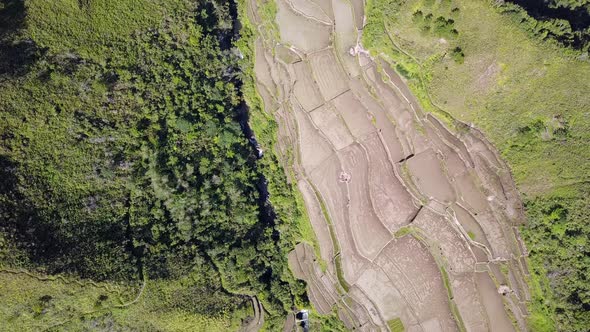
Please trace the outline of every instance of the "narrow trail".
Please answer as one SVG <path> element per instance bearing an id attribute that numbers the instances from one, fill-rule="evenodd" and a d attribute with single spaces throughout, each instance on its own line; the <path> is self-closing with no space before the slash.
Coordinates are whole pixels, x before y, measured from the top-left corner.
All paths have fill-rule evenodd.
<path id="1" fill-rule="evenodd" d="M 255 295 L 250 298 L 254 315 L 248 323 L 242 326 L 239 332 L 255 332 L 259 331 L 262 327 L 264 323 L 264 310 L 261 303 Z"/>

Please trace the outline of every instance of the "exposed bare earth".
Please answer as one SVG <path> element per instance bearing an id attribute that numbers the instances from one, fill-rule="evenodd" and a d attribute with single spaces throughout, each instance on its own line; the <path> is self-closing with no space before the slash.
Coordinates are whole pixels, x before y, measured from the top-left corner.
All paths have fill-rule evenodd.
<path id="1" fill-rule="evenodd" d="M 450 129 L 433 115 L 424 114 L 402 80 L 384 63 L 377 64 L 358 44 L 364 15 L 362 0 L 276 0 L 278 12 L 274 26 L 260 20 L 257 0 L 250 0 L 248 13 L 260 32 L 256 50 L 257 86 L 267 111 L 279 122 L 279 156 L 291 148 L 297 157 L 290 166 L 296 175 L 292 180 L 302 193 L 311 222 L 320 244 L 321 259 L 327 263 L 327 269 L 321 269 L 313 250 L 308 244 L 300 243 L 288 258 L 295 276 L 308 282 L 309 296 L 317 312 L 324 314 L 336 309 L 343 322 L 351 329 L 371 331 L 389 330 L 387 322 L 399 318 L 407 331 L 501 331 L 526 330 L 527 270 L 522 257 L 526 254 L 516 226 L 524 221 L 521 203 L 508 169 L 495 150 L 475 128 Z"/>

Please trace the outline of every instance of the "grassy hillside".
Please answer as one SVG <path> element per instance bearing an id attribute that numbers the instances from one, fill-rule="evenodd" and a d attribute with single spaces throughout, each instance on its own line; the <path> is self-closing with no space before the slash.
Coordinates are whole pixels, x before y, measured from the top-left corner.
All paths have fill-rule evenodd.
<path id="1" fill-rule="evenodd" d="M 253 314 L 250 306 L 243 305 L 237 308 L 230 302 L 241 301 L 219 289 L 213 289 L 202 276 L 205 269 L 201 267 L 177 280 L 154 280 L 149 282 L 142 288 L 140 284 L 82 281 L 71 277 L 61 278 L 47 277 L 15 271 L 9 273 L 4 268 L 0 274 L 0 301 L 4 304 L 0 310 L 0 318 L 3 322 L 0 331 L 86 331 L 105 330 L 128 331 L 233 331 L 238 330 L 244 317 Z"/>
<path id="2" fill-rule="evenodd" d="M 364 46 L 392 63 L 406 79 L 427 110 L 441 114 L 448 113 L 457 119 L 482 129 L 508 162 L 526 205 L 529 222 L 522 230 L 528 246 L 533 274 L 532 286 L 536 297 L 531 305 L 531 324 L 534 331 L 557 329 L 583 331 L 590 323 L 590 289 L 587 278 L 590 267 L 590 226 L 587 221 L 590 214 L 590 123 L 588 111 L 590 107 L 590 65 L 587 54 L 561 47 L 549 34 L 530 29 L 531 18 L 523 11 L 491 1 L 427 0 L 370 0 L 368 6 L 368 16 L 363 38 Z"/>
<path id="3" fill-rule="evenodd" d="M 164 330 L 235 329 L 250 310 L 248 296 L 257 295 L 268 312 L 266 320 L 271 331 L 295 301 L 302 301 L 303 284 L 294 280 L 287 267 L 286 255 L 299 235 L 295 224 L 302 217 L 276 158 L 258 160 L 239 123 L 243 116 L 242 82 L 248 77 L 240 68 L 246 65 L 237 48 L 237 6 L 235 2 L 188 0 L 27 0 L 0 0 L 0 179 L 0 288 L 3 303 L 11 304 L 0 309 L 0 321 L 9 322 L 0 328 L 38 330 L 60 324 L 58 329 L 81 330 L 90 327 L 110 326 L 115 329 Z M 278 216 L 273 214 L 265 197 L 265 177 L 268 182 Z"/>

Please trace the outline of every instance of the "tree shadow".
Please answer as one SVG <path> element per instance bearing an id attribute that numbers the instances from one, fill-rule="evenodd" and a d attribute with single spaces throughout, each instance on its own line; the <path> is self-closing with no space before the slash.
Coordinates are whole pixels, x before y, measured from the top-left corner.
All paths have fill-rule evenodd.
<path id="1" fill-rule="evenodd" d="M 582 6 L 576 9 L 569 8 L 566 6 L 553 6 L 545 0 L 509 0 L 511 2 L 520 6 L 532 17 L 536 20 L 542 22 L 556 20 L 564 20 L 568 22 L 571 27 L 571 34 L 553 34 L 554 38 L 563 44 L 571 46 L 577 49 L 583 49 L 590 41 L 590 12 Z"/>
<path id="2" fill-rule="evenodd" d="M 35 62 L 38 57 L 38 47 L 33 41 L 22 37 L 20 32 L 25 28 L 26 8 L 23 0 L 0 0 L 0 78 L 4 76 L 19 76 L 25 74 L 30 66 Z"/>

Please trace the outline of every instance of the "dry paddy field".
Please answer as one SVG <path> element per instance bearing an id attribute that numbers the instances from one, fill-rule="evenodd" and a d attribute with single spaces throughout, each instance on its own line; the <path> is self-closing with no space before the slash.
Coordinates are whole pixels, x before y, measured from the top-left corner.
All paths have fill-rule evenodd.
<path id="1" fill-rule="evenodd" d="M 363 331 L 390 331 L 401 322 L 406 331 L 526 331 L 527 271 L 523 257 L 526 253 L 516 227 L 524 221 L 521 203 L 508 170 L 496 151 L 475 128 L 452 129 L 432 115 L 423 112 L 401 78 L 384 63 L 378 63 L 358 45 L 365 17 L 363 0 L 276 0 L 276 22 L 261 22 L 259 10 L 264 0 L 251 0 L 248 9 L 250 19 L 259 30 L 256 51 L 257 88 L 264 102 L 266 111 L 274 115 L 279 124 L 279 155 L 290 148 L 296 157 L 289 167 L 293 170 L 320 246 L 318 258 L 308 244 L 300 243 L 288 258 L 296 277 L 307 281 L 310 299 L 318 312 L 324 314 L 335 310 L 348 328 Z M 326 262 L 327 268 L 321 268 L 317 259 Z"/>

